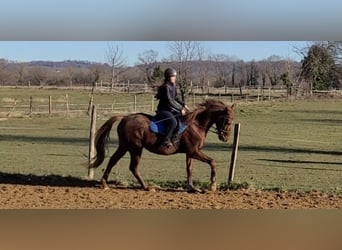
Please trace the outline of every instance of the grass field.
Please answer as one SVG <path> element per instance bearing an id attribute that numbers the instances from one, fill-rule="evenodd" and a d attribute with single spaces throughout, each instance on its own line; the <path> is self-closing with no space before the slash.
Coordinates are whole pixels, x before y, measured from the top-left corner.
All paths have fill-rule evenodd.
<path id="1" fill-rule="evenodd" d="M 245 103 L 238 103 L 235 122 L 241 123 L 240 143 L 235 176 L 235 182 L 246 182 L 253 187 L 263 189 L 277 189 L 288 190 L 295 189 L 307 191 L 314 190 L 342 193 L 342 100 L 313 100 L 304 101 Z M 61 113 L 50 117 L 44 115 L 0 117 L 0 172 L 7 173 L 16 173 L 40 175 L 58 175 L 85 178 L 87 161 L 90 118 L 84 114 L 72 115 L 68 117 Z M 186 177 L 184 155 L 164 156 L 153 155 L 144 150 L 143 158 L 140 169 L 145 180 L 170 182 L 183 181 Z M 30 95 L 38 99 L 51 95 L 57 99 L 62 99 L 67 92 L 73 103 L 87 103 L 89 99 L 89 93 L 80 91 L 36 90 L 0 89 L 0 100 L 3 104 L 11 98 L 24 101 Z M 204 151 L 218 162 L 218 182 L 226 183 L 232 138 L 225 144 L 219 141 L 215 134 L 209 133 Z M 113 171 L 110 179 L 128 183 L 135 182 L 128 169 L 129 158 L 126 154 Z M 131 102 L 133 97 L 127 94 L 113 95 L 96 94 L 95 103 L 120 103 Z M 208 182 L 210 171 L 208 165 L 195 161 L 194 178 L 201 182 Z M 107 112 L 98 114 L 97 127 L 103 124 L 112 113 Z M 113 142 L 109 148 L 111 154 L 116 148 L 115 127 L 111 136 Z M 95 171 L 95 177 L 100 178 L 107 161 Z M 151 102 L 151 95 L 138 97 L 145 98 L 147 102 Z"/>

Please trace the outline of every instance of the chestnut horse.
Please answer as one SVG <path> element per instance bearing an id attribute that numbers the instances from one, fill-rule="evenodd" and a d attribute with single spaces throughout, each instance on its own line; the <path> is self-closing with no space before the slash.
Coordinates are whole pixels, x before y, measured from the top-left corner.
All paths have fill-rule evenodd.
<path id="1" fill-rule="evenodd" d="M 144 190 L 149 190 L 138 170 L 143 148 L 145 148 L 151 152 L 163 155 L 169 155 L 179 153 L 186 153 L 186 164 L 188 192 L 198 192 L 202 191 L 194 187 L 192 179 L 193 159 L 197 159 L 210 165 L 211 169 L 211 190 L 215 191 L 217 187 L 216 178 L 216 161 L 204 154 L 201 150 L 203 148 L 206 136 L 213 124 L 216 124 L 216 132 L 220 140 L 226 142 L 230 136 L 233 124 L 234 112 L 234 105 L 230 106 L 225 105 L 223 102 L 215 100 L 207 100 L 201 104 L 192 112 L 186 114 L 185 118 L 186 128 L 183 133 L 179 135 L 179 142 L 177 146 L 165 147 L 160 144 L 159 136 L 150 129 L 151 120 L 152 116 L 142 113 L 132 114 L 125 116 L 114 116 L 109 119 L 100 127 L 96 133 L 95 144 L 97 154 L 91 167 L 96 168 L 104 161 L 105 155 L 105 146 L 109 139 L 109 135 L 114 122 L 120 121 L 117 128 L 117 133 L 119 141 L 119 145 L 116 151 L 110 159 L 101 180 L 103 188 L 108 189 L 107 181 L 110 173 L 115 164 L 124 156 L 128 151 L 131 159 L 129 168 Z"/>

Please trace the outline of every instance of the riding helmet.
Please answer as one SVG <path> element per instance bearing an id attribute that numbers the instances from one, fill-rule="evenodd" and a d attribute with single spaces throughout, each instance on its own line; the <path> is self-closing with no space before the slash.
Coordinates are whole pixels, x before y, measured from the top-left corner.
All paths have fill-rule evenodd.
<path id="1" fill-rule="evenodd" d="M 172 68 L 167 68 L 164 73 L 164 77 L 166 78 L 170 78 L 172 76 L 176 76 L 177 74 L 176 70 Z"/>

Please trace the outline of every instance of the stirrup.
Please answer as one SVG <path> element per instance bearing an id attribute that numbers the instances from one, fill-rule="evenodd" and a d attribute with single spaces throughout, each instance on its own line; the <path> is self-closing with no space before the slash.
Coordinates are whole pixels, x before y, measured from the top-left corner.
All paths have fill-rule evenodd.
<path id="1" fill-rule="evenodd" d="M 171 141 L 170 140 L 166 140 L 161 144 L 164 146 L 168 148 L 172 146 L 173 145 Z"/>
<path id="2" fill-rule="evenodd" d="M 178 137 L 174 137 L 172 140 L 172 142 L 175 148 L 177 149 L 179 147 L 180 141 Z"/>

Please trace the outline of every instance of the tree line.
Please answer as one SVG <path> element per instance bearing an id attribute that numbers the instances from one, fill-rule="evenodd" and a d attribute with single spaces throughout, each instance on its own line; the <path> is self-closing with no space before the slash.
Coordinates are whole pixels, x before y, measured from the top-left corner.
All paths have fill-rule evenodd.
<path id="1" fill-rule="evenodd" d="M 192 86 L 197 86 L 203 89 L 210 87 L 234 87 L 242 89 L 244 87 L 277 87 L 281 86 L 287 88 L 289 95 L 293 94 L 293 90 L 299 87 L 320 90 L 326 90 L 341 87 L 341 80 L 342 42 L 333 41 L 313 42 L 305 48 L 296 48 L 297 52 L 301 54 L 303 58 L 300 62 L 274 55 L 260 61 L 244 61 L 226 54 L 211 54 L 197 41 L 176 41 L 169 43 L 169 58 L 160 58 L 158 52 L 152 49 L 144 51 L 138 56 L 138 62 L 133 66 L 128 66 L 122 49 L 117 45 L 109 45 L 105 54 L 107 59 L 106 63 L 78 61 L 48 62 L 41 61 L 29 62 L 15 62 L 0 58 L 0 85 L 6 85 L 25 86 L 29 85 L 44 86 L 73 86 L 86 85 L 90 86 L 101 81 L 115 84 L 125 82 L 147 84 L 153 87 L 160 85 L 163 80 L 163 71 L 168 67 L 174 67 L 178 73 L 178 84 L 182 97 L 185 98 Z"/>

